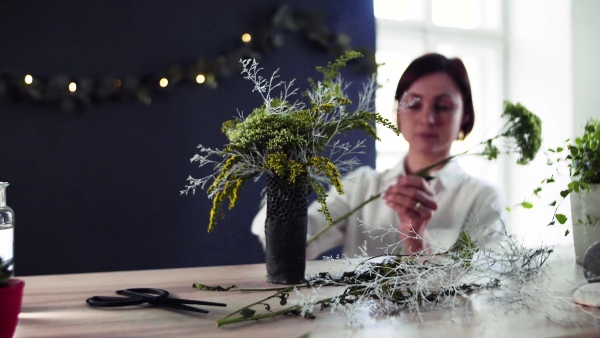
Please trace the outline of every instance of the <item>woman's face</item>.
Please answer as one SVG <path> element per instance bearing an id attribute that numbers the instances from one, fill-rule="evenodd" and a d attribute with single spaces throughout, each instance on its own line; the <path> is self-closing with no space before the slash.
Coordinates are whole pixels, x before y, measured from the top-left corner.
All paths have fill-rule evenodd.
<path id="1" fill-rule="evenodd" d="M 461 126 L 465 121 L 462 95 L 454 80 L 445 72 L 436 72 L 424 76 L 416 80 L 403 95 L 398 105 L 398 122 L 401 133 L 410 145 L 410 151 L 430 156 L 448 156 L 453 141 L 457 139 Z"/>

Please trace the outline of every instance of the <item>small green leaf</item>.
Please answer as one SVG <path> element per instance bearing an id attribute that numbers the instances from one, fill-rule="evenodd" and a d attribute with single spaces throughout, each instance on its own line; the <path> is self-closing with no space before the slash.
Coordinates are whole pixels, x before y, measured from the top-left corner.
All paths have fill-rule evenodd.
<path id="1" fill-rule="evenodd" d="M 239 313 L 245 318 L 250 318 L 257 312 L 254 310 L 249 308 L 245 308 Z"/>
<path id="2" fill-rule="evenodd" d="M 570 147 L 570 149 L 571 155 L 576 156 L 579 154 L 579 149 L 575 147 Z"/>
<path id="3" fill-rule="evenodd" d="M 530 209 L 533 208 L 533 204 L 529 202 L 525 201 L 524 200 L 521 204 L 522 207 L 526 209 Z"/>
<path id="4" fill-rule="evenodd" d="M 567 217 L 563 214 L 556 214 L 556 218 L 559 223 L 561 224 L 565 224 L 566 220 L 567 222 Z"/>
<path id="5" fill-rule="evenodd" d="M 570 189 L 566 189 L 568 190 L 564 190 L 560 192 L 561 197 L 566 198 L 566 196 L 568 196 L 571 191 Z"/>
<path id="6" fill-rule="evenodd" d="M 556 151 L 558 152 L 562 152 L 563 150 L 563 148 L 561 147 L 557 147 Z"/>
<path id="7" fill-rule="evenodd" d="M 505 209 L 507 212 L 511 212 L 511 208 L 510 207 L 506 207 Z"/>
<path id="8" fill-rule="evenodd" d="M 556 206 L 557 202 L 556 200 L 554 201 L 548 205 L 552 206 Z"/>
<path id="9" fill-rule="evenodd" d="M 229 291 L 229 290 L 237 288 L 237 286 L 236 285 L 232 285 L 228 287 L 224 288 L 220 286 L 209 286 L 204 284 L 198 283 L 193 283 L 193 288 L 198 289 L 196 290 L 215 291 Z"/>
<path id="10" fill-rule="evenodd" d="M 540 196 L 537 194 L 543 190 L 541 189 L 543 188 L 539 187 L 534 190 L 534 194 L 537 196 Z"/>
<path id="11" fill-rule="evenodd" d="M 565 236 L 566 236 L 571 232 L 568 230 L 569 229 L 565 230 Z"/>
<path id="12" fill-rule="evenodd" d="M 589 192 L 591 192 L 591 188 L 589 184 L 585 182 L 581 182 L 583 188 L 587 190 Z"/>

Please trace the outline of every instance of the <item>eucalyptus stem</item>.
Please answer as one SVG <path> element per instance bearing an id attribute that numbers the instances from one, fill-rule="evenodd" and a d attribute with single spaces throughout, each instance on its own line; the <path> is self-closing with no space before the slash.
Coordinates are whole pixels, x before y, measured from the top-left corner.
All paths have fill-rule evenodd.
<path id="1" fill-rule="evenodd" d="M 255 314 L 249 317 L 240 317 L 230 318 L 231 315 L 217 320 L 217 326 L 219 327 L 230 324 L 268 318 L 275 318 L 275 317 L 291 313 L 297 314 L 303 307 L 300 305 L 293 305 L 278 311 L 267 313 Z M 334 301 L 335 297 L 331 297 L 323 299 L 316 301 L 314 305 L 325 303 L 330 303 Z M 244 310 L 242 309 L 248 308 L 254 305 L 260 304 L 260 302 L 257 302 L 239 310 L 234 313 L 238 313 Z M 265 299 L 277 297 L 277 293 Z"/>
<path id="2" fill-rule="evenodd" d="M 247 292 L 275 291 L 286 289 L 288 287 L 278 287 L 256 288 L 239 288 L 235 285 L 230 286 L 225 288 L 221 286 L 209 286 L 204 284 L 198 283 L 193 283 L 193 288 L 198 290 L 211 291 L 224 292 L 228 291 Z M 299 288 L 304 286 L 300 285 Z"/>
<path id="3" fill-rule="evenodd" d="M 237 310 L 233 312 L 221 319 L 217 322 L 219 327 L 220 326 L 219 322 L 220 322 L 231 317 L 232 316 L 238 313 L 240 313 L 247 309 L 249 309 L 253 306 L 260 304 L 272 298 L 278 297 L 280 295 L 291 291 L 296 287 L 294 286 L 290 286 L 285 288 L 284 288 L 277 291 L 276 293 L 269 296 Z"/>

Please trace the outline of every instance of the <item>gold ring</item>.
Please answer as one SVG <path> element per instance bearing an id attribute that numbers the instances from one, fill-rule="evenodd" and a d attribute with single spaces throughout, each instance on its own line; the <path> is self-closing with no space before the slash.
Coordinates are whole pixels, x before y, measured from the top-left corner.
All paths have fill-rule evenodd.
<path id="1" fill-rule="evenodd" d="M 419 202 L 417 202 L 414 207 L 414 210 L 417 211 L 420 209 L 421 205 L 421 203 Z"/>

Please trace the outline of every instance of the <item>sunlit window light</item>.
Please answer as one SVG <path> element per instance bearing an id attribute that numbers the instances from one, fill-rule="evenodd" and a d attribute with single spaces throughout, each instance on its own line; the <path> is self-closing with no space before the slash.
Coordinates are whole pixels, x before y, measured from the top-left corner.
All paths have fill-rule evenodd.
<path id="1" fill-rule="evenodd" d="M 373 0 L 374 10 L 374 16 L 379 19 L 384 19 L 402 21 L 420 21 L 425 19 L 425 8 L 423 0 Z"/>
<path id="2" fill-rule="evenodd" d="M 432 20 L 433 24 L 440 26 L 461 28 L 470 29 L 477 27 L 479 23 L 478 15 L 480 11 L 479 6 L 481 5 L 480 1 L 472 0 L 455 0 L 451 1 L 443 0 L 432 0 Z"/>
<path id="3" fill-rule="evenodd" d="M 200 74 L 196 76 L 196 82 L 200 84 L 204 83 L 206 79 L 206 77 L 202 74 Z"/>
<path id="4" fill-rule="evenodd" d="M 31 75 L 27 74 L 24 78 L 24 82 L 27 84 L 32 84 L 33 80 L 33 77 Z"/>
<path id="5" fill-rule="evenodd" d="M 161 78 L 159 82 L 160 87 L 164 88 L 168 86 L 168 79 L 166 78 Z"/>
<path id="6" fill-rule="evenodd" d="M 246 33 L 242 35 L 242 41 L 246 43 L 251 41 L 251 37 L 252 38 L 250 34 L 248 33 Z"/>
<path id="7" fill-rule="evenodd" d="M 70 92 L 75 92 L 77 90 L 77 86 L 75 82 L 71 82 L 68 87 Z"/>

